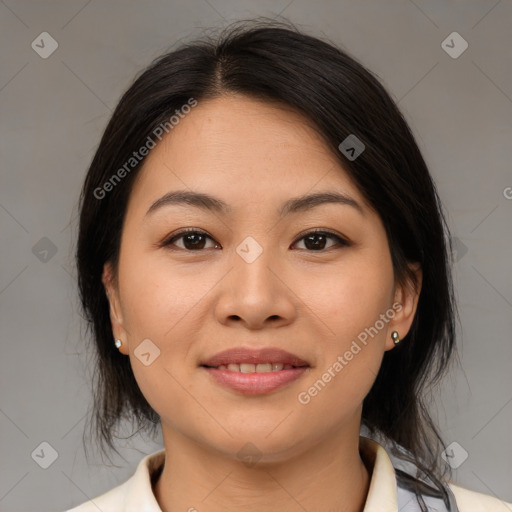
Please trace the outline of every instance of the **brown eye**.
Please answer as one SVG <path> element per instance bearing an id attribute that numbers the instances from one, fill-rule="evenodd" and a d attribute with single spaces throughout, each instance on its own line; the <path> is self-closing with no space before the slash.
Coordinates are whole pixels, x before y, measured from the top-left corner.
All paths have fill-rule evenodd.
<path id="1" fill-rule="evenodd" d="M 189 229 L 176 234 L 161 244 L 161 246 L 171 249 L 177 248 L 191 252 L 212 248 L 221 248 L 220 244 L 216 243 L 213 238 L 206 234 L 205 232 L 194 229 Z M 309 232 L 292 245 L 292 246 L 304 240 L 304 249 L 308 251 L 323 251 L 335 246 L 347 246 L 351 244 L 348 241 L 331 232 L 318 230 Z M 214 245 L 207 246 L 209 239 Z M 329 240 L 334 241 L 329 246 Z"/>
<path id="2" fill-rule="evenodd" d="M 308 233 L 296 242 L 297 243 L 303 240 L 304 242 L 305 249 L 311 251 L 320 251 L 331 248 L 336 245 L 347 246 L 350 244 L 345 240 L 339 236 L 333 233 L 325 231 L 313 231 Z M 329 239 L 334 240 L 334 243 L 326 247 Z"/>
<path id="3" fill-rule="evenodd" d="M 173 245 L 181 249 L 189 251 L 199 251 L 208 248 L 215 248 L 220 247 L 218 243 L 206 248 L 207 240 L 211 240 L 213 242 L 212 238 L 204 232 L 195 230 L 187 230 L 172 236 L 172 237 L 163 243 L 162 246 L 169 247 Z M 174 242 L 182 240 L 182 245 L 179 245 Z"/>

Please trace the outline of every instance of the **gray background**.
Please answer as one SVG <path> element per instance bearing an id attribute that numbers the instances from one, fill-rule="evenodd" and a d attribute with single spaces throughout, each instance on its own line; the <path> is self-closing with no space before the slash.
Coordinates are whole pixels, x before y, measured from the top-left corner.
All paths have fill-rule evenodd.
<path id="1" fill-rule="evenodd" d="M 235 19 L 264 15 L 271 17 L 281 14 L 313 34 L 331 39 L 351 53 L 380 77 L 408 119 L 436 182 L 454 234 L 458 258 L 455 274 L 462 326 L 460 345 L 461 362 L 436 395 L 436 412 L 446 442 L 457 442 L 449 458 L 457 466 L 468 452 L 468 457 L 454 472 L 455 480 L 467 487 L 512 501 L 512 314 L 511 232 L 512 188 L 512 1 L 333 1 L 277 0 L 256 2 L 219 0 L 167 1 L 6 1 L 0 2 L 0 117 L 1 121 L 0 262 L 1 355 L 0 360 L 0 511 L 64 510 L 108 490 L 128 478 L 143 455 L 161 448 L 161 438 L 155 444 L 136 436 L 121 449 L 126 460 L 116 459 L 120 468 L 106 467 L 98 457 L 87 467 L 82 446 L 82 434 L 90 402 L 87 366 L 89 359 L 81 336 L 73 257 L 76 230 L 76 204 L 81 183 L 112 109 L 136 73 L 152 59 L 182 39 L 199 36 L 204 28 L 222 26 Z M 467 50 L 454 60 L 440 45 L 455 30 L 470 44 Z M 49 469 L 42 469 L 30 455 L 46 440 L 59 454 Z M 30 45 L 45 30 L 58 42 L 58 49 L 44 60 Z"/>

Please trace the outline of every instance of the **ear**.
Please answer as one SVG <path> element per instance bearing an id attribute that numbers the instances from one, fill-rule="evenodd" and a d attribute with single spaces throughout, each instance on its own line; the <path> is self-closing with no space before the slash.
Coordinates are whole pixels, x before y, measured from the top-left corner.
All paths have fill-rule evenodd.
<path id="1" fill-rule="evenodd" d="M 106 262 L 103 269 L 102 280 L 110 307 L 110 316 L 114 339 L 120 339 L 123 343 L 119 349 L 121 353 L 128 355 L 129 351 L 127 346 L 128 340 L 127 332 L 125 328 L 119 299 L 119 293 L 117 284 L 112 267 L 111 262 Z"/>
<path id="2" fill-rule="evenodd" d="M 390 335 L 394 331 L 398 332 L 400 339 L 404 338 L 408 333 L 411 327 L 416 312 L 422 285 L 422 270 L 419 263 L 410 263 L 408 267 L 412 270 L 415 280 L 407 276 L 406 282 L 402 284 L 397 283 L 395 286 L 393 309 L 395 310 L 395 315 L 392 320 L 388 323 L 388 329 L 385 350 L 390 350 L 396 346 Z"/>

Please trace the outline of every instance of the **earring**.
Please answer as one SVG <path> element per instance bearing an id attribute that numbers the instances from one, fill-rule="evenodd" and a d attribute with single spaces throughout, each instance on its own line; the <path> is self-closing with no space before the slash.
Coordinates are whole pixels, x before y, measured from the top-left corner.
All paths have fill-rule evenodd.
<path id="1" fill-rule="evenodd" d="M 122 342 L 120 339 L 116 339 L 115 341 L 115 345 L 119 350 L 120 346 L 121 348 Z"/>
<path id="2" fill-rule="evenodd" d="M 393 331 L 391 334 L 391 336 L 393 340 L 395 345 L 396 345 L 400 342 L 399 333 L 397 331 Z"/>

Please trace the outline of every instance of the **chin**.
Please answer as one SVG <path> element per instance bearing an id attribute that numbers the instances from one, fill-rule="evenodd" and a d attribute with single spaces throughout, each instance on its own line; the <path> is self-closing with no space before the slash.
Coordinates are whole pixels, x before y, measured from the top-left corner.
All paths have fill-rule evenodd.
<path id="1" fill-rule="evenodd" d="M 286 461 L 299 453 L 305 444 L 304 432 L 294 432 L 289 428 L 285 428 L 282 424 L 276 428 L 280 421 L 271 424 L 264 424 L 259 428 L 254 425 L 250 428 L 240 428 L 240 425 L 225 425 L 232 436 L 222 435 L 212 438 L 203 438 L 204 442 L 227 458 L 239 460 L 246 463 L 246 458 L 253 461 L 257 460 L 261 463 L 273 464 Z"/>

